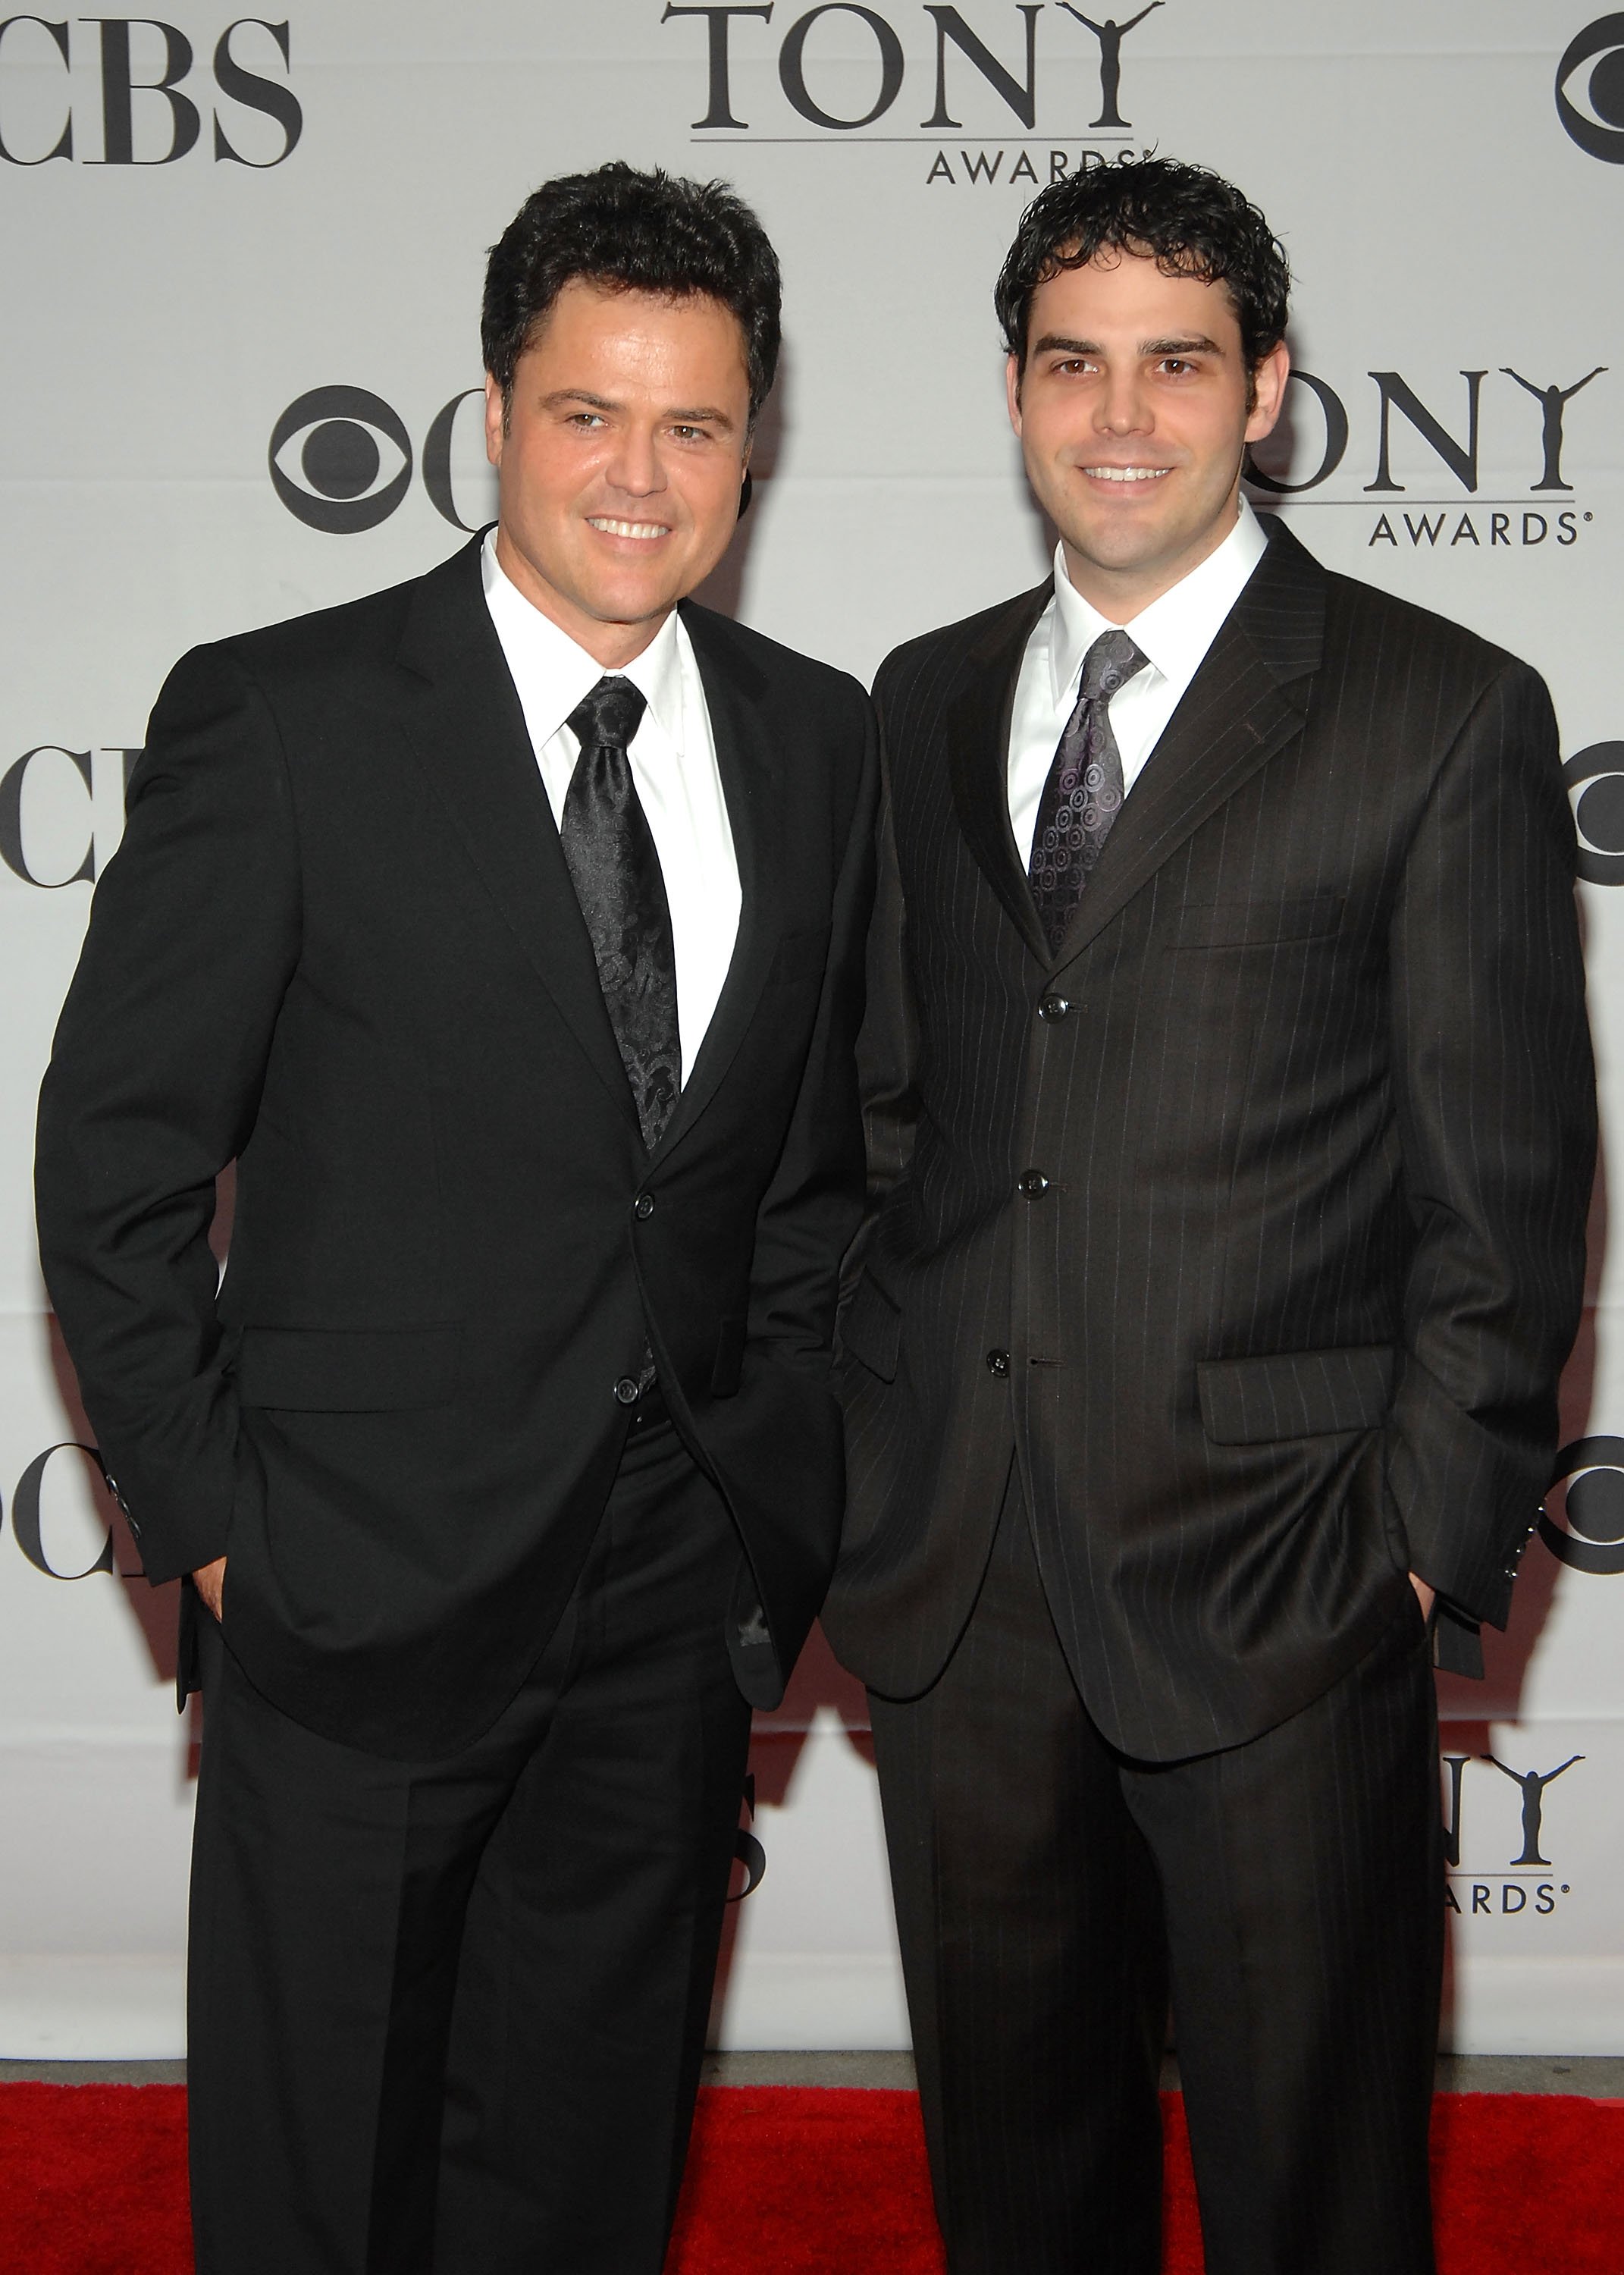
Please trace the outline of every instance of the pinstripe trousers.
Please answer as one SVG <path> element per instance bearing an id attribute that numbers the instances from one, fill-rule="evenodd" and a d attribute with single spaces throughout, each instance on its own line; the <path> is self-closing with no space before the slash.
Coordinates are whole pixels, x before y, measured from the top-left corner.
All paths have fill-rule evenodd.
<path id="1" fill-rule="evenodd" d="M 1275 1729 L 1235 1748 L 1165 1765 L 1130 1761 L 1102 1740 L 1071 1680 L 1044 1596 L 1021 1492 L 1013 1470 L 989 1564 L 971 1621 L 943 1674 L 920 1699 L 870 1702 L 934 2190 L 951 2275 L 1155 2275 L 1159 2267 L 1160 2152 L 1157 2084 L 1169 1984 L 1210 2275 L 1431 2275 L 1427 2137 L 1441 1970 L 1443 1901 L 1434 1694 L 1422 1616 L 1411 1591 L 1390 1629 L 1348 1675 Z"/>

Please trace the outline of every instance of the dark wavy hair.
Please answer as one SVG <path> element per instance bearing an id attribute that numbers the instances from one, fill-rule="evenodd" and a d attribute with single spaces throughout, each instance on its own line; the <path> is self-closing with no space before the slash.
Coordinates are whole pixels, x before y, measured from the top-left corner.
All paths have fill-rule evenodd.
<path id="1" fill-rule="evenodd" d="M 1111 249 L 1153 257 L 1163 272 L 1223 284 L 1237 315 L 1247 366 L 1250 371 L 1284 338 L 1291 280 L 1285 252 L 1259 210 L 1234 186 L 1205 168 L 1155 158 L 1119 164 L 1107 162 L 1052 182 L 1027 207 L 995 287 L 994 303 L 1008 349 L 1024 368 L 1031 299 L 1039 286 L 1064 269 L 1084 265 L 1101 251 Z"/>
<path id="2" fill-rule="evenodd" d="M 591 172 L 558 177 L 534 190 L 489 253 L 482 304 L 481 344 L 486 367 L 509 403 L 517 364 L 563 287 L 578 277 L 598 286 L 677 299 L 704 294 L 732 311 L 743 329 L 752 422 L 773 387 L 781 339 L 781 276 L 776 255 L 755 214 L 721 181 L 705 183 L 612 161 Z"/>

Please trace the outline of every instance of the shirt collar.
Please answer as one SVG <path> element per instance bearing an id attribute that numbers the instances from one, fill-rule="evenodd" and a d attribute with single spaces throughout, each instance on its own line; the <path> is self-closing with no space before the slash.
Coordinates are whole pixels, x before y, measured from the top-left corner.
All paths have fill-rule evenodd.
<path id="1" fill-rule="evenodd" d="M 487 533 L 481 549 L 481 569 L 487 604 L 538 745 L 555 733 L 604 674 L 604 668 L 518 590 L 497 562 L 494 529 Z M 613 676 L 624 676 L 643 693 L 649 710 L 674 748 L 682 749 L 683 694 L 681 622 L 675 609 L 665 619 L 646 648 Z"/>
<path id="2" fill-rule="evenodd" d="M 1266 538 L 1250 503 L 1243 496 L 1235 526 L 1210 556 L 1124 626 L 1153 668 L 1172 684 L 1188 684 L 1266 548 Z M 1077 683 L 1087 651 L 1101 634 L 1116 627 L 1073 586 L 1065 567 L 1063 546 L 1057 545 L 1054 559 L 1055 611 L 1050 656 L 1054 706 L 1062 707 Z"/>

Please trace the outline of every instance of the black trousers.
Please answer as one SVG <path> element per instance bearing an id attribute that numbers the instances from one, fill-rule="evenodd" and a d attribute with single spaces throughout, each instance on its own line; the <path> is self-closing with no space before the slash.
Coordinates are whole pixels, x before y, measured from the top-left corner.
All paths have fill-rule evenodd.
<path id="1" fill-rule="evenodd" d="M 725 1508 L 666 1423 L 632 1435 L 573 1599 L 523 1690 L 484 1737 L 452 1758 L 411 1764 L 367 1755 L 313 1735 L 279 1712 L 248 1683 L 230 1654 L 229 1576 L 223 1634 L 203 1618 L 205 1722 L 194 1842 L 189 1996 L 193 2207 L 198 2275 L 658 2275 L 691 2120 L 745 1761 L 750 1714 L 729 1671 L 723 1625 L 742 1552 Z"/>
<path id="2" fill-rule="evenodd" d="M 1018 1484 L 1012 1480 L 983 1587 L 966 1633 L 933 1689 L 916 1702 L 870 1701 L 934 2191 L 951 2275 L 1158 2275 L 1161 2157 L 1157 2089 L 1169 1980 L 1209 2275 L 1431 2275 L 1427 2149 L 1442 1957 L 1443 1888 L 1434 1695 L 1421 1612 L 1409 1591 L 1401 1616 L 1359 1667 L 1285 1724 L 1236 1749 L 1162 1765 L 1131 1762 L 1106 1745 L 1076 1690 L 1048 1615 Z"/>

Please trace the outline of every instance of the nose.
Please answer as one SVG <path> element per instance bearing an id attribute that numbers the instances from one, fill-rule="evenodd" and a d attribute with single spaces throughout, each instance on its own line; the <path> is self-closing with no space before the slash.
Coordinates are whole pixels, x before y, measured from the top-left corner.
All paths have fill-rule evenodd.
<path id="1" fill-rule="evenodd" d="M 668 486 L 655 427 L 629 422 L 617 431 L 616 445 L 603 469 L 609 484 L 631 498 L 645 499 L 663 490 Z"/>
<path id="2" fill-rule="evenodd" d="M 1107 368 L 1104 382 L 1095 399 L 1095 423 L 1099 431 L 1118 436 L 1150 431 L 1153 425 L 1153 413 L 1139 371 L 1134 364 Z"/>

